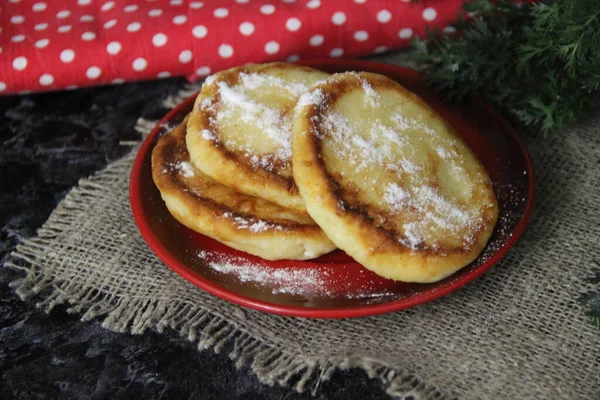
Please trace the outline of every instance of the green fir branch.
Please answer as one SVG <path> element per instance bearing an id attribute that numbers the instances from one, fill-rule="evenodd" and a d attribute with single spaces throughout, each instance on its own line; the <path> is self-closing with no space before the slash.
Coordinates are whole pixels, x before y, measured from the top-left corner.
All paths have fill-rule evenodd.
<path id="1" fill-rule="evenodd" d="M 546 131 L 553 131 L 561 128 L 570 122 L 586 118 L 597 109 L 600 99 L 600 3 L 596 0 L 558 0 L 541 3 L 517 5 L 513 0 L 470 0 L 464 6 L 464 11 L 473 17 L 465 19 L 461 14 L 455 26 L 458 32 L 456 36 L 450 37 L 438 31 L 428 31 L 428 41 L 417 39 L 413 42 L 415 50 L 413 59 L 423 68 L 425 75 L 432 85 L 450 101 L 459 100 L 469 95 L 475 95 L 492 104 L 518 124 Z"/>

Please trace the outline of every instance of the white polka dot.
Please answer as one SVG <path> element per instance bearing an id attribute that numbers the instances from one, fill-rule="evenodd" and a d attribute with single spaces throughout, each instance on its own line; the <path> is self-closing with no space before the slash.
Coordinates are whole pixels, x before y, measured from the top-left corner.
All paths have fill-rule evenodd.
<path id="1" fill-rule="evenodd" d="M 80 21 L 83 22 L 91 22 L 95 20 L 94 16 L 90 15 L 84 15 L 80 17 Z"/>
<path id="2" fill-rule="evenodd" d="M 4 91 L 6 88 L 7 87 L 5 83 L 0 81 L 0 91 Z"/>
<path id="3" fill-rule="evenodd" d="M 316 47 L 317 47 L 323 44 L 324 40 L 324 37 L 321 35 L 316 35 L 311 37 L 309 42 L 311 46 Z"/>
<path id="4" fill-rule="evenodd" d="M 16 15 L 11 17 L 11 23 L 15 24 L 19 24 L 23 23 L 25 19 L 24 17 L 20 15 Z"/>
<path id="5" fill-rule="evenodd" d="M 132 64 L 132 68 L 136 71 L 141 71 L 145 70 L 147 66 L 147 62 L 145 58 L 139 57 L 134 60 Z"/>
<path id="6" fill-rule="evenodd" d="M 281 0 L 285 3 L 293 3 L 296 1 L 294 0 Z"/>
<path id="7" fill-rule="evenodd" d="M 25 35 L 21 34 L 17 35 L 16 35 L 11 38 L 12 42 L 23 42 L 25 39 L 26 38 Z"/>
<path id="8" fill-rule="evenodd" d="M 86 72 L 86 76 L 90 79 L 96 79 L 100 76 L 102 72 L 100 68 L 96 66 L 92 66 L 88 68 Z"/>
<path id="9" fill-rule="evenodd" d="M 374 49 L 374 52 L 380 54 L 378 53 L 383 53 L 387 51 L 388 49 L 388 47 L 384 46 L 379 46 Z"/>
<path id="10" fill-rule="evenodd" d="M 91 4 L 91 0 L 78 0 L 77 3 L 80 6 L 85 6 Z"/>
<path id="11" fill-rule="evenodd" d="M 377 18 L 378 22 L 382 23 L 386 23 L 390 21 L 392 17 L 392 15 L 390 11 L 383 9 L 385 10 L 382 10 L 377 13 Z"/>
<path id="12" fill-rule="evenodd" d="M 122 47 L 120 43 L 116 41 L 114 41 L 107 44 L 106 50 L 109 54 L 114 55 L 118 54 L 120 51 Z"/>
<path id="13" fill-rule="evenodd" d="M 59 27 L 58 27 L 57 31 L 61 33 L 63 33 L 67 32 L 71 30 L 71 25 L 63 25 Z"/>
<path id="14" fill-rule="evenodd" d="M 412 37 L 413 35 L 413 30 L 410 28 L 404 28 L 400 30 L 398 34 L 399 38 L 404 39 L 408 39 Z"/>
<path id="15" fill-rule="evenodd" d="M 128 24 L 127 28 L 126 28 L 128 32 L 136 32 L 140 30 L 141 28 L 141 23 L 137 22 L 133 22 L 129 24 Z"/>
<path id="16" fill-rule="evenodd" d="M 306 5 L 307 8 L 314 9 L 319 8 L 321 4 L 320 0 L 310 0 Z"/>
<path id="17" fill-rule="evenodd" d="M 27 66 L 28 62 L 27 58 L 21 56 L 14 59 L 12 64 L 13 68 L 20 71 L 24 70 Z"/>
<path id="18" fill-rule="evenodd" d="M 102 5 L 101 10 L 103 11 L 107 11 L 113 8 L 115 4 L 114 1 L 109 1 Z"/>
<path id="19" fill-rule="evenodd" d="M 252 34 L 254 32 L 255 28 L 253 24 L 249 22 L 244 22 L 239 26 L 239 30 L 243 35 L 248 36 Z"/>
<path id="20" fill-rule="evenodd" d="M 9 0 L 10 3 L 20 3 L 21 0 Z"/>
<path id="21" fill-rule="evenodd" d="M 204 3 L 202 2 L 191 2 L 189 5 L 190 8 L 195 9 L 199 9 L 203 7 L 204 5 Z"/>
<path id="22" fill-rule="evenodd" d="M 192 30 L 192 32 L 193 36 L 200 39 L 206 37 L 207 33 L 207 29 L 205 26 L 201 25 L 196 25 Z"/>
<path id="23" fill-rule="evenodd" d="M 275 6 L 274 6 L 271 4 L 265 4 L 260 7 L 260 11 L 262 14 L 269 15 L 273 14 L 275 11 Z"/>
<path id="24" fill-rule="evenodd" d="M 300 20 L 297 18 L 296 18 L 292 17 L 294 18 L 289 18 L 286 22 L 286 28 L 290 31 L 296 31 L 300 29 L 301 25 L 302 25 Z"/>
<path id="25" fill-rule="evenodd" d="M 120 78 L 116 78 L 111 81 L 111 83 L 116 84 L 122 84 L 126 81 L 124 79 Z"/>
<path id="26" fill-rule="evenodd" d="M 60 54 L 60 60 L 65 63 L 69 63 L 73 61 L 75 57 L 75 52 L 71 49 L 64 49 Z"/>
<path id="27" fill-rule="evenodd" d="M 137 11 L 140 8 L 137 5 L 133 4 L 126 6 L 124 9 L 125 12 L 129 13 Z"/>
<path id="28" fill-rule="evenodd" d="M 48 28 L 48 23 L 40 23 L 35 25 L 34 28 L 36 31 L 40 31 L 44 30 Z"/>
<path id="29" fill-rule="evenodd" d="M 183 15 L 178 15 L 173 18 L 172 22 L 178 25 L 181 25 L 187 22 L 187 17 Z"/>
<path id="30" fill-rule="evenodd" d="M 345 23 L 346 21 L 346 17 L 345 13 L 341 12 L 337 12 L 333 14 L 331 20 L 335 25 L 341 25 Z"/>
<path id="31" fill-rule="evenodd" d="M 95 39 L 96 38 L 96 34 L 94 32 L 88 31 L 86 32 L 84 32 L 81 37 L 84 41 L 90 41 Z"/>
<path id="32" fill-rule="evenodd" d="M 178 6 L 183 4 L 183 1 L 181 0 L 171 0 L 170 3 L 170 5 L 174 6 Z"/>
<path id="33" fill-rule="evenodd" d="M 54 79 L 52 75 L 50 74 L 43 74 L 39 79 L 39 83 L 44 86 L 48 86 L 52 84 L 54 81 Z"/>
<path id="34" fill-rule="evenodd" d="M 192 60 L 193 56 L 193 53 L 189 50 L 185 50 L 180 53 L 178 58 L 181 63 L 188 63 Z"/>
<path id="35" fill-rule="evenodd" d="M 70 15 L 70 11 L 66 10 L 60 10 L 56 15 L 57 18 L 62 19 L 66 18 Z"/>
<path id="36" fill-rule="evenodd" d="M 432 21 L 436 19 L 437 15 L 437 14 L 436 10 L 430 7 L 429 7 L 422 11 L 422 17 L 427 21 Z"/>
<path id="37" fill-rule="evenodd" d="M 41 39 L 35 42 L 35 47 L 40 49 L 43 48 L 47 47 L 50 41 L 46 38 L 42 39 Z"/>
<path id="38" fill-rule="evenodd" d="M 218 18 L 223 18 L 228 16 L 229 14 L 229 10 L 226 8 L 218 8 L 214 10 L 213 15 Z"/>
<path id="39" fill-rule="evenodd" d="M 448 34 L 451 34 L 456 32 L 456 28 L 453 26 L 448 26 L 444 28 L 443 31 Z"/>
<path id="40" fill-rule="evenodd" d="M 294 62 L 299 60 L 301 58 L 297 55 L 291 55 L 286 58 L 286 61 L 290 62 Z"/>
<path id="41" fill-rule="evenodd" d="M 205 66 L 203 67 L 201 67 L 196 70 L 196 74 L 200 76 L 206 76 L 210 74 L 211 73 L 211 69 L 209 67 Z"/>
<path id="42" fill-rule="evenodd" d="M 358 41 L 364 41 L 368 40 L 369 36 L 367 32 L 365 31 L 356 31 L 354 35 L 354 39 Z"/>
<path id="43" fill-rule="evenodd" d="M 43 11 L 47 8 L 47 4 L 42 2 L 38 3 L 36 3 L 32 6 L 32 10 L 36 12 L 39 12 Z"/>
<path id="44" fill-rule="evenodd" d="M 218 49 L 218 51 L 219 55 L 223 58 L 228 58 L 232 56 L 234 52 L 233 47 L 227 44 L 221 44 Z"/>
<path id="45" fill-rule="evenodd" d="M 167 78 L 171 76 L 171 73 L 167 71 L 162 71 L 157 74 L 157 78 Z"/>
<path id="46" fill-rule="evenodd" d="M 163 33 L 158 33 L 154 35 L 152 39 L 152 42 L 154 46 L 159 47 L 164 46 L 167 42 L 167 36 Z"/>
<path id="47" fill-rule="evenodd" d="M 330 55 L 332 57 L 340 57 L 344 54 L 344 50 L 341 48 L 335 48 L 331 50 Z"/>
<path id="48" fill-rule="evenodd" d="M 236 0 L 236 3 L 243 4 L 245 4 L 249 2 L 249 0 Z"/>
<path id="49" fill-rule="evenodd" d="M 280 47 L 279 43 L 278 43 L 275 41 L 271 41 L 266 44 L 264 49 L 267 54 L 275 54 L 279 51 Z"/>
<path id="50" fill-rule="evenodd" d="M 355 3 L 362 4 L 366 3 L 366 0 L 354 0 Z"/>
<path id="51" fill-rule="evenodd" d="M 161 15 L 163 11 L 160 9 L 151 9 L 150 11 L 149 9 L 148 15 L 152 17 L 157 17 Z"/>
<path id="52" fill-rule="evenodd" d="M 115 19 L 113 19 L 108 21 L 104 24 L 104 28 L 109 29 L 115 26 L 117 22 L 117 20 Z"/>

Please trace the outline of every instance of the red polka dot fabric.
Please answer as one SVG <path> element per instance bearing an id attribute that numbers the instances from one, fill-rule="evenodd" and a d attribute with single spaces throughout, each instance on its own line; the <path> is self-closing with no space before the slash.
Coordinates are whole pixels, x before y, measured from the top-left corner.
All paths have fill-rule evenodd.
<path id="1" fill-rule="evenodd" d="M 210 1 L 166 0 L 1 0 L 0 8 L 0 94 L 69 89 L 87 86 L 185 75 L 190 80 L 196 80 L 220 70 L 248 63 L 338 57 L 351 58 L 408 46 L 414 35 L 424 36 L 426 26 L 452 30 L 446 25 L 455 20 L 463 0 L 422 0 L 415 4 L 407 0 L 282 0 L 216 0 Z"/>

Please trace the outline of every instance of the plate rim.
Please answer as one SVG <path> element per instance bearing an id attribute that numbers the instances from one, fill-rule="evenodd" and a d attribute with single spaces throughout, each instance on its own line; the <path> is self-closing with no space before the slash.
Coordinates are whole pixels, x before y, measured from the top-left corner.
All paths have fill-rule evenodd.
<path id="1" fill-rule="evenodd" d="M 285 305 L 254 299 L 225 288 L 197 273 L 175 258 L 154 233 L 143 215 L 143 201 L 140 194 L 140 179 L 144 161 L 163 125 L 179 114 L 181 109 L 193 103 L 198 93 L 194 93 L 168 112 L 156 125 L 146 137 L 137 152 L 130 174 L 129 191 L 130 205 L 135 223 L 143 239 L 164 264 L 186 280 L 201 289 L 224 300 L 249 308 L 278 315 L 308 318 L 331 319 L 365 317 L 407 309 L 445 296 L 459 289 L 480 276 L 501 260 L 516 243 L 524 232 L 533 211 L 535 201 L 536 183 L 532 160 L 523 142 L 514 128 L 493 108 L 477 98 L 471 99 L 495 118 L 518 144 L 519 151 L 525 162 L 528 176 L 528 200 L 525 206 L 525 212 L 516 226 L 512 235 L 496 253 L 473 271 L 425 293 L 421 292 L 383 303 L 345 308 L 312 308 L 290 305 Z M 422 74 L 409 68 L 374 61 L 335 59 L 301 61 L 298 65 L 319 67 L 324 65 L 354 69 L 375 69 L 380 73 L 392 72 L 411 76 L 418 79 L 423 79 Z"/>

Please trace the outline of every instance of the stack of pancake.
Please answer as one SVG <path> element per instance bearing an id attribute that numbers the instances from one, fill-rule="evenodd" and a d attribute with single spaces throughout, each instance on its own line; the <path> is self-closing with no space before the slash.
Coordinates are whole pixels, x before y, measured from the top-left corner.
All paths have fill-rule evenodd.
<path id="1" fill-rule="evenodd" d="M 184 225 L 234 248 L 268 259 L 311 259 L 340 248 L 365 267 L 384 277 L 405 282 L 432 282 L 442 279 L 468 264 L 479 255 L 490 237 L 498 216 L 498 208 L 489 177 L 475 156 L 448 124 L 421 99 L 392 80 L 378 74 L 350 72 L 332 75 L 309 68 L 282 63 L 238 67 L 218 73 L 207 78 L 191 112 L 182 124 L 161 138 L 152 153 L 153 178 L 171 214 Z"/>

